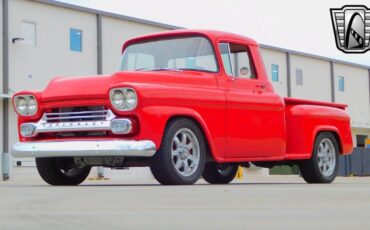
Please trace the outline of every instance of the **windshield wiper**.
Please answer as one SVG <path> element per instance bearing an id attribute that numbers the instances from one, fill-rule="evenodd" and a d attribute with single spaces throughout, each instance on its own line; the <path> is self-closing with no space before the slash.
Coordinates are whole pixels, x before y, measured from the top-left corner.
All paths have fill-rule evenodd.
<path id="1" fill-rule="evenodd" d="M 152 68 L 154 69 L 146 68 L 137 68 L 139 69 L 135 69 L 135 71 L 142 71 L 140 70 L 149 71 L 170 71 L 183 72 L 183 70 L 175 68 Z"/>
<path id="2" fill-rule="evenodd" d="M 183 72 L 183 70 L 175 68 L 154 68 L 156 69 L 151 69 L 151 71 L 170 71 Z"/>
<path id="3" fill-rule="evenodd" d="M 145 70 L 146 70 L 146 71 L 151 69 L 147 68 L 137 68 L 139 69 L 135 69 L 134 71 L 138 71 Z"/>

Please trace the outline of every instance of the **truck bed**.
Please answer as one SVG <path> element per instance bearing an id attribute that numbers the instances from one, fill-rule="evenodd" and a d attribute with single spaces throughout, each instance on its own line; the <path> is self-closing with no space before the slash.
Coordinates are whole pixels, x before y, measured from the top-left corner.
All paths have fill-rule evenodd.
<path id="1" fill-rule="evenodd" d="M 284 97 L 285 104 L 288 105 L 300 105 L 298 104 L 311 105 L 324 106 L 337 108 L 345 110 L 344 109 L 349 106 L 344 104 L 340 104 L 336 103 L 326 102 L 310 100 L 300 99 L 296 98 L 292 98 Z"/>
<path id="2" fill-rule="evenodd" d="M 350 117 L 345 109 L 348 105 L 326 102 L 315 101 L 293 98 L 284 98 L 286 109 L 287 146 L 286 151 L 286 159 L 295 159 L 310 158 L 315 138 L 319 132 L 333 132 L 338 139 L 340 154 L 348 154 L 352 152 L 352 140 L 350 126 Z"/>

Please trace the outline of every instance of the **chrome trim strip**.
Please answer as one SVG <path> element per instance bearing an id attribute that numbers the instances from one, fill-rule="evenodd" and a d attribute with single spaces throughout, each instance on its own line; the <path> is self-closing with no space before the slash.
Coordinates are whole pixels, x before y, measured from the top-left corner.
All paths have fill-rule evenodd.
<path id="1" fill-rule="evenodd" d="M 97 118 L 106 118 L 106 115 L 89 115 L 87 116 L 76 116 L 60 117 L 51 117 L 47 118 L 48 121 L 59 120 L 80 119 Z"/>
<path id="2" fill-rule="evenodd" d="M 64 115 L 79 115 L 83 114 L 96 113 L 106 113 L 110 110 L 98 110 L 94 111 L 88 111 L 72 112 L 67 112 L 51 113 L 45 113 L 43 114 L 47 116 L 51 115 L 49 116 Z"/>
<path id="3" fill-rule="evenodd" d="M 156 151 L 156 147 L 153 141 L 147 140 L 138 141 L 130 140 L 124 140 L 90 141 L 59 141 L 37 142 L 17 142 L 12 148 L 11 153 L 13 157 L 72 157 L 95 156 L 122 156 L 126 157 L 130 156 L 141 157 L 150 157 L 154 155 Z"/>
<path id="4" fill-rule="evenodd" d="M 38 136 L 36 135 L 42 133 L 63 132 L 67 132 L 88 131 L 108 131 L 111 129 L 110 126 L 111 121 L 89 121 L 85 122 L 70 122 L 48 123 L 25 123 L 21 125 L 34 125 L 35 127 L 35 131 L 33 136 Z"/>

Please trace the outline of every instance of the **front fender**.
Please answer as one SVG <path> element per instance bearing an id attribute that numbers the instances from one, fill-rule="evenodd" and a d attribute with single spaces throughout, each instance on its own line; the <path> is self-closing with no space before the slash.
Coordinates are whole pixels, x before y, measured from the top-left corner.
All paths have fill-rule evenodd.
<path id="1" fill-rule="evenodd" d="M 209 125 L 200 113 L 190 108 L 174 106 L 149 106 L 142 109 L 139 115 L 140 133 L 137 138 L 140 139 L 150 139 L 159 147 L 161 144 L 164 131 L 168 122 L 171 118 L 179 116 L 184 117 L 188 117 L 194 119 L 200 126 L 202 130 L 209 145 L 212 155 L 216 161 L 223 161 L 222 149 L 224 146 L 220 148 L 215 146 L 215 142 L 214 137 L 211 130 L 209 129 Z"/>

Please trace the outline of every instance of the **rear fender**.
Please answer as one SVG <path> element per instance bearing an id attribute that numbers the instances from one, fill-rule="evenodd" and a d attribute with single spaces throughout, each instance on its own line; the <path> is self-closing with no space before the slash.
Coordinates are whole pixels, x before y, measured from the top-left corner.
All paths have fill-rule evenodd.
<path id="1" fill-rule="evenodd" d="M 352 152 L 352 138 L 350 126 L 350 117 L 344 110 L 336 108 L 322 106 L 308 105 L 295 105 L 291 106 L 287 106 L 286 112 L 287 126 L 287 150 L 286 159 L 307 159 L 311 158 L 314 144 L 317 135 L 321 132 L 327 131 L 335 134 L 339 145 L 341 154 L 348 154 Z"/>

